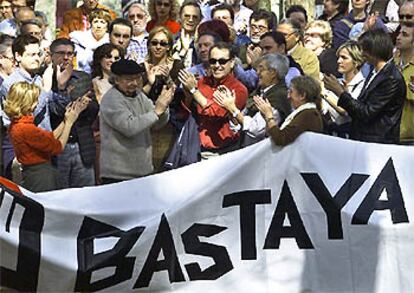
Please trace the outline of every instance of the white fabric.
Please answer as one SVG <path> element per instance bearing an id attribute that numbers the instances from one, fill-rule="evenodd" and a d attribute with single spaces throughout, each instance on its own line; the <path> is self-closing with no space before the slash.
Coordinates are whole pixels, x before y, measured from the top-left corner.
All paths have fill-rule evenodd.
<path id="1" fill-rule="evenodd" d="M 292 120 L 301 112 L 308 109 L 316 109 L 316 104 L 311 102 L 309 102 L 302 105 L 297 108 L 291 113 L 287 116 L 284 122 L 281 126 L 280 129 L 282 130 L 291 123 Z"/>
<path id="2" fill-rule="evenodd" d="M 76 57 L 77 65 L 77 69 L 83 71 L 87 72 L 89 74 L 92 72 L 91 65 L 93 58 L 93 54 L 95 49 L 100 46 L 104 44 L 109 43 L 109 35 L 107 32 L 100 40 L 96 40 L 92 34 L 91 29 L 86 31 L 74 31 L 69 34 L 70 39 L 75 43 L 75 50 L 77 54 Z"/>
<path id="3" fill-rule="evenodd" d="M 34 221 L 29 214 L 37 202 L 43 209 L 36 221 L 26 226 L 26 232 L 36 223 L 42 223 L 40 243 L 41 260 L 38 273 L 21 276 L 35 278 L 37 286 L 28 291 L 49 292 L 74 292 L 78 267 L 89 265 L 91 260 L 87 258 L 78 259 L 83 241 L 90 243 L 90 254 L 100 253 L 99 269 L 90 269 L 92 283 L 115 275 L 115 269 L 127 256 L 132 265 L 126 279 L 117 281 L 111 286 L 100 288 L 103 292 L 141 292 L 133 287 L 141 275 L 152 245 L 162 243 L 155 240 L 163 214 L 168 226 L 158 238 L 170 235 L 183 280 L 170 283 L 166 268 L 150 274 L 149 285 L 139 289 L 148 292 L 290 292 L 414 292 L 414 252 L 412 245 L 414 238 L 414 182 L 412 178 L 414 155 L 411 147 L 364 143 L 309 133 L 300 136 L 293 144 L 283 148 L 277 147 L 268 139 L 247 148 L 179 169 L 143 178 L 106 186 L 71 189 L 35 194 L 22 190 L 27 197 L 12 196 L 8 190 L 0 197 L 0 267 L 15 272 L 19 259 L 18 246 L 25 231 L 19 229 L 21 221 Z M 216 263 L 212 257 L 199 255 L 195 251 L 204 247 L 190 244 L 188 230 L 196 224 L 207 225 L 216 232 L 193 238 L 208 246 L 211 250 L 225 250 L 231 262 L 229 270 L 219 277 L 208 280 L 189 280 L 189 264 L 199 265 L 202 272 Z M 248 252 L 257 252 L 248 259 L 242 259 L 240 206 L 233 203 L 245 197 L 247 191 L 251 199 L 269 197 L 241 214 L 256 231 L 248 237 L 254 244 Z M 292 226 L 292 212 L 296 209 L 313 248 L 299 248 L 297 241 L 292 236 L 280 237 L 280 247 L 275 248 L 277 237 L 272 239 L 265 250 L 265 243 L 269 233 L 277 233 Z M 370 196 L 374 195 L 377 200 L 402 199 L 403 203 L 398 210 L 376 210 L 368 214 L 366 223 L 358 223 L 357 212 Z M 327 198 L 341 197 L 343 203 L 338 224 L 328 224 L 328 217 L 313 190 L 328 194 Z M 86 218 L 111 230 L 89 236 L 79 236 Z M 138 227 L 146 227 L 138 237 L 123 244 L 120 239 Z M 329 233 L 333 227 L 342 227 L 343 236 L 332 239 Z M 124 254 L 118 258 L 107 259 L 104 254 L 114 249 Z M 295 206 L 289 205 L 289 215 L 283 205 L 290 193 Z M 168 251 L 159 250 L 154 257 L 160 261 L 164 260 Z M 29 255 L 30 266 L 20 260 L 25 269 L 30 269 L 37 261 Z M 271 227 L 273 217 L 279 215 L 283 223 Z M 352 176 L 352 188 L 342 188 Z M 400 221 L 405 211 L 408 222 Z M 1 279 L 2 286 L 12 275 Z M 21 278 L 15 286 L 25 284 Z M 36 233 L 30 233 L 29 238 L 36 237 Z M 117 229 L 124 231 L 113 236 Z M 224 260 L 225 252 L 218 260 Z"/>
<path id="4" fill-rule="evenodd" d="M 365 78 L 360 70 L 348 84 L 347 83 L 346 89 L 349 94 L 353 97 L 351 98 L 357 99 L 360 94 L 364 86 Z M 335 123 L 339 125 L 346 123 L 351 121 L 351 117 L 347 115 L 342 115 L 337 112 L 328 102 L 322 99 L 322 111 L 325 113 L 329 112 L 330 116 Z M 328 95 L 337 100 L 338 102 L 339 98 L 334 93 L 328 90 L 324 89 L 324 94 Z"/>

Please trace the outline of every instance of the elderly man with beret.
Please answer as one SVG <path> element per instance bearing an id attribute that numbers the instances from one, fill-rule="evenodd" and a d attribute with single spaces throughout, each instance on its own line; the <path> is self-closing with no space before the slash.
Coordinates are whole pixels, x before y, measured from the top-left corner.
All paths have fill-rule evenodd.
<path id="1" fill-rule="evenodd" d="M 150 129 L 154 127 L 161 127 L 167 123 L 169 116 L 168 106 L 172 100 L 175 89 L 175 85 L 165 86 L 154 104 L 141 90 L 143 69 L 135 61 L 122 59 L 112 64 L 111 70 L 115 77 L 115 85 L 103 96 L 100 109 L 100 129 L 101 137 L 100 172 L 103 185 L 113 183 L 149 175 L 153 172 L 152 151 Z"/>

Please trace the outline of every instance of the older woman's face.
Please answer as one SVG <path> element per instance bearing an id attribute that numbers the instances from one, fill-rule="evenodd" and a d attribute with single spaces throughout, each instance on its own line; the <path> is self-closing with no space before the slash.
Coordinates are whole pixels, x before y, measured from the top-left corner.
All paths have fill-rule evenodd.
<path id="1" fill-rule="evenodd" d="M 353 72 L 355 72 L 357 69 L 355 61 L 352 58 L 347 49 L 344 48 L 338 52 L 338 61 L 337 59 L 338 67 L 338 72 L 342 74 L 347 74 Z"/>
<path id="2" fill-rule="evenodd" d="M 7 1 L 0 1 L 0 17 L 4 19 L 13 18 L 13 15 L 12 6 L 11 2 Z"/>
<path id="3" fill-rule="evenodd" d="M 106 33 L 108 28 L 108 24 L 104 19 L 100 18 L 95 18 L 92 20 L 91 27 L 93 36 L 98 40 L 102 38 L 105 34 Z"/>
<path id="4" fill-rule="evenodd" d="M 100 64 L 102 68 L 102 71 L 108 74 L 110 73 L 111 67 L 112 64 L 120 59 L 120 54 L 118 50 L 117 49 L 113 49 L 110 53 L 106 55 L 101 59 Z"/>
<path id="5" fill-rule="evenodd" d="M 304 43 L 305 41 L 305 47 L 309 49 L 314 52 L 325 47 L 326 45 L 324 41 L 323 41 L 321 37 L 324 32 L 323 28 L 317 27 L 309 27 L 305 32 Z"/>
<path id="6" fill-rule="evenodd" d="M 152 58 L 161 59 L 165 57 L 170 48 L 170 44 L 168 38 L 166 34 L 162 32 L 157 32 L 153 37 L 149 42 L 150 42 L 150 53 Z"/>
<path id="7" fill-rule="evenodd" d="M 306 103 L 306 100 L 304 96 L 300 94 L 299 93 L 293 85 L 292 83 L 288 91 L 288 98 L 293 108 L 296 109 L 300 106 Z"/>
<path id="8" fill-rule="evenodd" d="M 170 13 L 171 9 L 171 4 L 170 0 L 155 0 L 155 8 L 156 16 L 159 18 L 169 18 Z"/>

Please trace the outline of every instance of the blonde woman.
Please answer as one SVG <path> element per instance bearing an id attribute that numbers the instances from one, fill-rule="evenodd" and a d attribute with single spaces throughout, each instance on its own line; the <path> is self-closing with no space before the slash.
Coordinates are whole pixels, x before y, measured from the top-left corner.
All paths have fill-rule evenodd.
<path id="1" fill-rule="evenodd" d="M 329 22 L 321 20 L 316 20 L 308 23 L 305 29 L 304 40 L 304 46 L 314 52 L 318 57 L 320 65 L 320 72 L 323 74 L 332 74 L 337 77 L 341 77 L 337 70 L 337 60 L 336 56 L 335 51 L 332 47 L 332 38 L 333 38 L 331 26 L 330 26 Z"/>
<path id="2" fill-rule="evenodd" d="M 180 24 L 176 21 L 179 11 L 179 4 L 177 0 L 150 0 L 148 5 L 149 13 L 152 19 L 147 24 L 146 30 L 149 32 L 157 26 L 163 26 L 167 28 L 173 35 L 177 34 L 180 30 Z"/>
<path id="3" fill-rule="evenodd" d="M 338 71 L 342 74 L 342 78 L 339 79 L 340 83 L 345 86 L 348 93 L 355 99 L 357 99 L 361 92 L 365 81 L 365 78 L 360 70 L 364 62 L 361 50 L 357 42 L 355 41 L 347 41 L 337 49 L 338 65 Z M 334 124 L 330 127 L 331 132 L 342 137 L 348 137 L 349 128 L 351 119 L 345 110 L 337 105 L 339 98 L 332 92 L 325 90 L 323 92 L 323 97 L 325 101 L 324 106 L 325 111 L 329 111 L 330 116 Z"/>
<path id="4" fill-rule="evenodd" d="M 148 42 L 148 54 L 144 63 L 145 65 L 146 75 L 144 75 L 144 85 L 143 90 L 151 100 L 156 101 L 164 86 L 176 85 L 178 90 L 179 83 L 178 78 L 178 73 L 183 67 L 182 61 L 172 58 L 173 35 L 168 29 L 162 26 L 157 26 L 149 33 Z M 183 111 L 179 97 L 184 95 L 176 92 L 173 101 L 170 105 L 170 121 L 165 127 L 153 132 L 153 160 L 155 171 L 161 171 L 163 163 L 175 139 L 175 132 L 179 130 L 182 124 L 184 124 L 187 113 Z"/>
<path id="5" fill-rule="evenodd" d="M 17 160 L 22 164 L 22 186 L 27 189 L 34 192 L 39 192 L 53 190 L 57 188 L 57 172 L 51 164 L 51 156 L 61 153 L 68 139 L 72 125 L 76 120 L 80 112 L 87 107 L 89 100 L 86 96 L 68 106 L 65 115 L 64 121 L 52 132 L 41 129 L 34 124 L 34 119 L 33 112 L 37 105 L 41 89 L 35 85 L 24 82 L 18 82 L 11 87 L 6 98 L 4 105 L 4 111 L 10 119 L 9 134 Z"/>

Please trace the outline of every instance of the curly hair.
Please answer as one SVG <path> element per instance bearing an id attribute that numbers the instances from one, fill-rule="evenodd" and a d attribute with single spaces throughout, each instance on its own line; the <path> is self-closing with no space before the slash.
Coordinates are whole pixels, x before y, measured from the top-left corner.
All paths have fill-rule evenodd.
<path id="1" fill-rule="evenodd" d="M 108 23 L 108 27 L 112 20 L 111 16 L 106 10 L 100 9 L 94 9 L 89 15 L 89 22 L 92 23 L 92 21 L 96 18 L 102 19 L 106 21 Z"/>
<path id="2" fill-rule="evenodd" d="M 170 20 L 176 20 L 178 16 L 180 8 L 180 6 L 177 0 L 170 0 Z M 156 9 L 155 10 L 156 2 L 160 0 L 149 0 L 148 6 L 148 10 L 152 20 L 157 20 Z"/>
<path id="3" fill-rule="evenodd" d="M 23 116 L 32 114 L 34 105 L 37 101 L 40 94 L 40 88 L 34 84 L 30 84 L 27 82 L 19 82 L 12 85 L 6 97 L 4 104 L 4 111 L 7 115 L 12 121 L 20 118 Z"/>
<path id="4" fill-rule="evenodd" d="M 333 35 L 331 27 L 329 23 L 329 22 L 321 20 L 315 20 L 310 22 L 306 25 L 305 32 L 305 37 L 306 35 L 306 31 L 311 28 L 319 28 L 323 30 L 323 33 L 320 35 L 321 39 L 324 43 L 324 47 L 326 48 L 331 47 L 332 43 Z"/>

